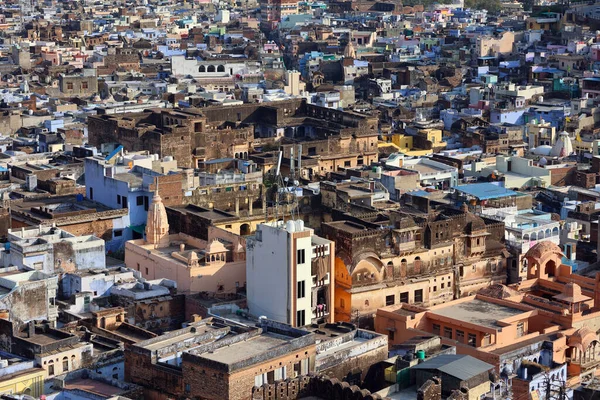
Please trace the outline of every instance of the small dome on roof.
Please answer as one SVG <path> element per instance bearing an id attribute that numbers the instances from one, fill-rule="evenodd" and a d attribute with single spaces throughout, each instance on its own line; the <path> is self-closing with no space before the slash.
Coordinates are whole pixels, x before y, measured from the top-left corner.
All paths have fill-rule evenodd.
<path id="1" fill-rule="evenodd" d="M 551 253 L 558 254 L 562 255 L 562 252 L 559 246 L 550 241 L 542 241 L 533 246 L 529 250 L 525 255 L 525 257 L 530 258 L 540 259 L 547 253 Z"/>

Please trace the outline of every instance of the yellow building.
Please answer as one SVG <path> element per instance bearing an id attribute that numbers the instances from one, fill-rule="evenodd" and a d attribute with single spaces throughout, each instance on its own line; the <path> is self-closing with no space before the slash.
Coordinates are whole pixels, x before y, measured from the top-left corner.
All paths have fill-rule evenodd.
<path id="1" fill-rule="evenodd" d="M 391 144 L 397 149 L 397 151 L 409 156 L 420 156 L 429 155 L 446 147 L 446 143 L 442 139 L 442 129 L 422 129 L 417 132 L 418 137 L 401 133 L 397 133 L 390 136 L 391 141 L 379 143 L 379 147 L 385 147 Z"/>
<path id="2" fill-rule="evenodd" d="M 11 364 L 4 368 L 0 366 L 0 395 L 5 394 L 26 394 L 38 398 L 44 394 L 43 389 L 44 384 L 45 370 L 41 368 L 37 368 L 33 367 L 33 361 L 24 360 L 19 362 Z M 4 354 L 2 354 L 2 359 L 5 360 Z M 15 356 L 13 358 L 19 358 Z"/>

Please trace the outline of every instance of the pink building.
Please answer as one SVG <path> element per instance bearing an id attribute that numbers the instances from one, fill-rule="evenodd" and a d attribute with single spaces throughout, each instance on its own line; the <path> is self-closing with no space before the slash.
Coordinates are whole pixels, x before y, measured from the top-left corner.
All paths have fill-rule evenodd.
<path id="1" fill-rule="evenodd" d="M 196 238 L 183 233 L 175 234 L 168 234 L 169 227 L 165 208 L 159 195 L 155 195 L 148 213 L 148 218 L 146 228 L 146 239 L 127 241 L 125 248 L 125 262 L 127 267 L 140 271 L 143 277 L 150 280 L 165 278 L 177 282 L 178 293 L 217 292 L 235 292 L 238 287 L 244 287 L 246 280 L 246 268 L 245 239 L 239 236 L 215 227 L 209 228 L 208 241 Z"/>

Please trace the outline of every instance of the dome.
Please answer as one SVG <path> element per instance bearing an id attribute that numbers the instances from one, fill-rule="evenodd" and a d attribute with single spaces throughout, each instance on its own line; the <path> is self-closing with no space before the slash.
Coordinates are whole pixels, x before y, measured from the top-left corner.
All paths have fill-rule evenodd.
<path id="1" fill-rule="evenodd" d="M 563 131 L 559 135 L 557 140 L 551 151 L 551 155 L 555 157 L 561 157 L 559 158 L 570 156 L 573 152 L 573 147 L 571 139 L 568 135 L 568 133 Z"/>
<path id="2" fill-rule="evenodd" d="M 546 253 L 560 254 L 562 257 L 562 252 L 559 246 L 550 241 L 542 241 L 533 246 L 529 250 L 525 255 L 526 259 L 527 258 L 541 259 Z"/>
<path id="3" fill-rule="evenodd" d="M 565 302 L 570 303 L 578 303 L 592 299 L 582 294 L 580 285 L 570 282 L 565 285 L 561 294 L 554 296 L 554 299 Z"/>
<path id="4" fill-rule="evenodd" d="M 223 244 L 219 241 L 215 239 L 209 245 L 206 250 L 206 252 L 210 254 L 217 253 L 226 252 L 227 250 Z"/>
<path id="5" fill-rule="evenodd" d="M 544 166 L 548 164 L 547 158 L 543 157 L 539 160 L 539 165 L 542 166 Z"/>
<path id="6" fill-rule="evenodd" d="M 344 57 L 347 58 L 355 58 L 356 56 L 355 50 L 353 46 L 351 41 L 349 41 L 346 46 L 344 50 Z"/>
<path id="7" fill-rule="evenodd" d="M 502 284 L 495 284 L 487 287 L 483 288 L 478 291 L 478 294 L 489 297 L 499 299 L 505 299 L 519 294 L 519 292 L 506 286 Z"/>
<path id="8" fill-rule="evenodd" d="M 190 251 L 188 255 L 188 262 L 192 263 L 193 262 L 197 261 L 198 259 L 197 253 L 194 251 Z"/>
<path id="9" fill-rule="evenodd" d="M 582 327 L 576 331 L 568 338 L 567 342 L 568 346 L 576 347 L 582 351 L 585 351 L 594 340 L 597 340 L 597 335 L 590 329 L 586 327 Z"/>
<path id="10" fill-rule="evenodd" d="M 536 148 L 532 148 L 530 151 L 531 153 L 535 155 L 546 156 L 550 155 L 550 154 L 552 150 L 552 146 L 546 145 L 541 145 Z"/>

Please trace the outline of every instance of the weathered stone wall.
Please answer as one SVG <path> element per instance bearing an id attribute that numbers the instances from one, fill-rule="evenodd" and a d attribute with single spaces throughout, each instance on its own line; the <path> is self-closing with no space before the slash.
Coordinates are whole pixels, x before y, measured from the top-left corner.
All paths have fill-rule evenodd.
<path id="1" fill-rule="evenodd" d="M 247 398 L 253 400 L 293 400 L 313 396 L 326 400 L 381 400 L 382 398 L 377 394 L 371 394 L 367 389 L 361 389 L 357 386 L 351 386 L 349 383 L 340 381 L 335 378 L 330 378 L 324 375 L 309 375 L 277 382 L 273 384 L 266 384 L 259 387 L 254 387 L 252 391 L 252 396 Z"/>

